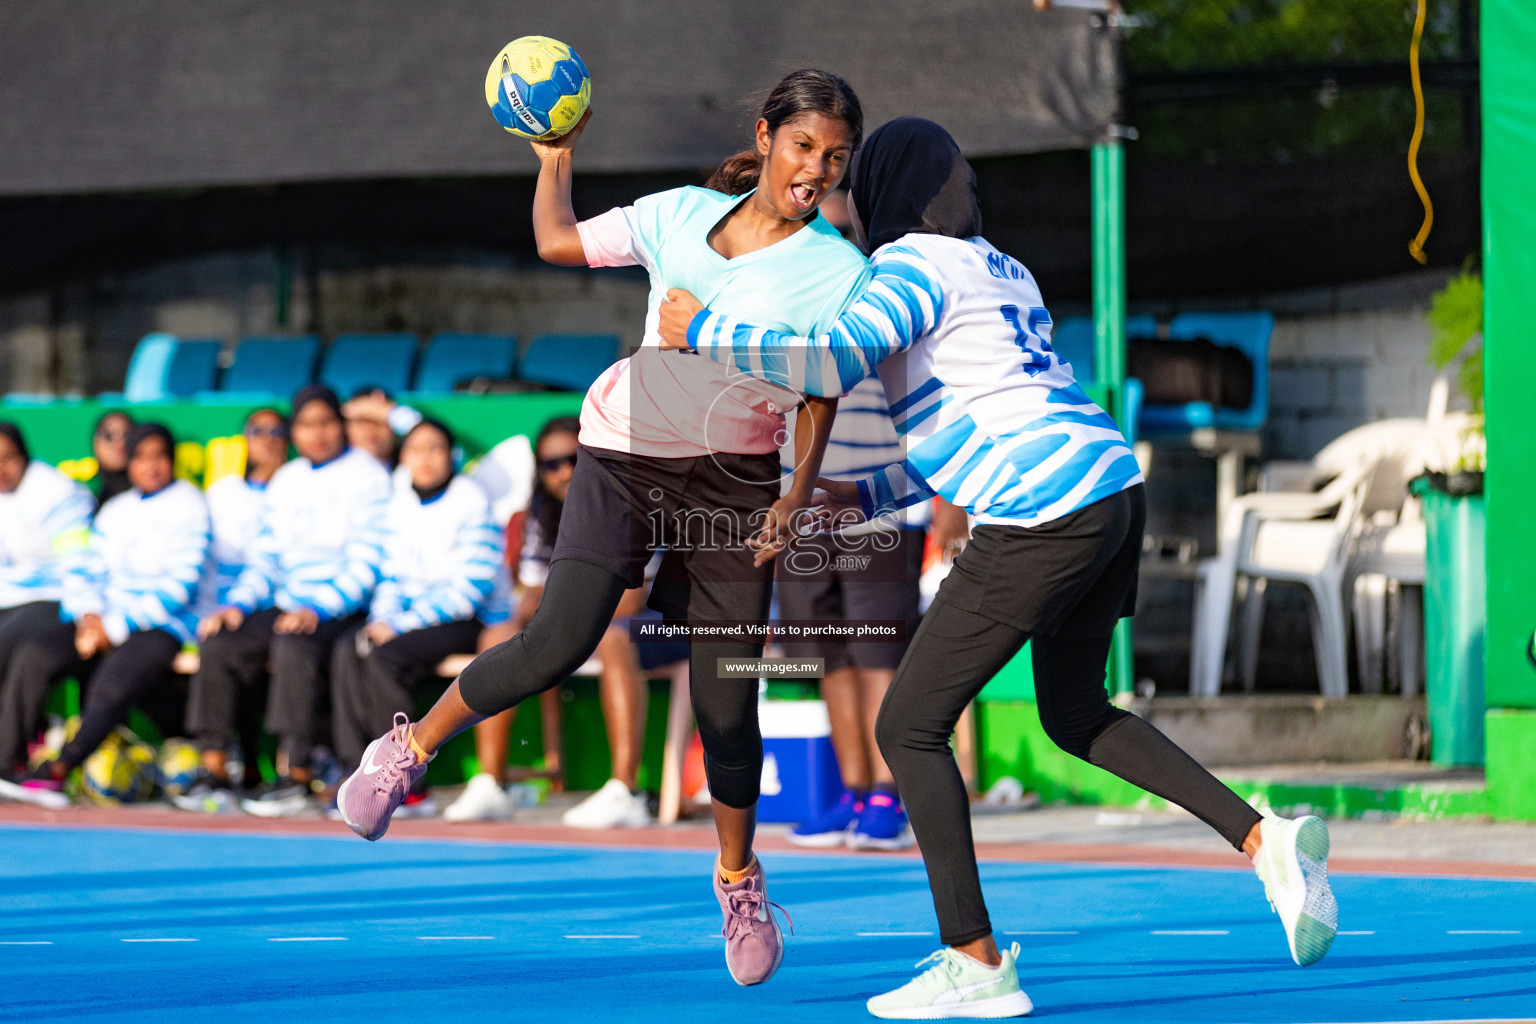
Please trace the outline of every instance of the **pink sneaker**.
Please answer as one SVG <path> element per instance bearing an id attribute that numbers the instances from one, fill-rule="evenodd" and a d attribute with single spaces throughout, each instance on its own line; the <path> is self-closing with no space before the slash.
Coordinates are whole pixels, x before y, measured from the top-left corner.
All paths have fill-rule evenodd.
<path id="1" fill-rule="evenodd" d="M 714 890 L 724 915 L 722 934 L 726 937 L 726 964 L 731 977 L 741 986 L 760 984 L 772 977 L 782 962 L 784 951 L 782 933 L 769 907 L 783 908 L 767 900 L 764 873 L 760 862 L 754 861 L 754 872 L 738 882 L 727 884 L 721 881 L 718 860 L 713 869 Z"/>
<path id="2" fill-rule="evenodd" d="M 419 761 L 408 743 L 414 729 L 405 713 L 397 713 L 392 730 L 372 743 L 365 750 L 360 767 L 343 782 L 337 795 L 337 806 L 343 820 L 352 831 L 370 841 L 376 841 L 386 833 L 392 815 L 427 768 L 426 762 Z"/>

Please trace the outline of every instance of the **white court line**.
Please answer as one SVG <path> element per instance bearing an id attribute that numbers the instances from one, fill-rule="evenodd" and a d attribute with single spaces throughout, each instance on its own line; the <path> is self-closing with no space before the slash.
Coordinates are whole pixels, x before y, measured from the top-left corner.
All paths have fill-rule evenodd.
<path id="1" fill-rule="evenodd" d="M 487 935 L 477 935 L 455 936 L 450 935 L 446 936 L 417 936 L 416 938 L 421 941 L 469 941 L 492 940 L 496 937 Z"/>
<path id="2" fill-rule="evenodd" d="M 198 942 L 198 938 L 167 937 L 162 938 L 126 938 L 120 939 L 121 942 L 128 943 L 171 943 Z"/>
<path id="3" fill-rule="evenodd" d="M 1229 930 L 1153 930 L 1150 934 L 1161 936 L 1210 936 L 1229 935 Z"/>
<path id="4" fill-rule="evenodd" d="M 1080 933 L 1075 930 L 1030 930 L 1026 931 L 1004 931 L 1003 934 L 1011 936 L 1020 935 L 1076 935 Z"/>
<path id="5" fill-rule="evenodd" d="M 930 931 L 875 931 L 871 932 L 860 932 L 855 934 L 859 937 L 919 937 L 932 936 L 934 933 Z"/>
<path id="6" fill-rule="evenodd" d="M 634 934 L 573 934 L 564 936 L 565 939 L 576 940 L 583 940 L 587 939 L 596 940 L 630 940 L 639 939 L 641 936 Z"/>
<path id="7" fill-rule="evenodd" d="M 0 945 L 7 946 L 50 946 L 54 944 L 50 941 L 0 941 Z"/>
<path id="8" fill-rule="evenodd" d="M 1448 930 L 1445 934 L 1452 935 L 1516 935 L 1523 933 L 1518 930 Z"/>
<path id="9" fill-rule="evenodd" d="M 1370 930 L 1361 930 L 1357 931 L 1339 931 L 1335 933 L 1340 936 L 1360 936 L 1375 935 L 1377 932 Z"/>
<path id="10" fill-rule="evenodd" d="M 348 941 L 347 937 L 307 936 L 301 937 L 290 937 L 268 938 L 267 941 L 276 942 L 315 942 Z"/>

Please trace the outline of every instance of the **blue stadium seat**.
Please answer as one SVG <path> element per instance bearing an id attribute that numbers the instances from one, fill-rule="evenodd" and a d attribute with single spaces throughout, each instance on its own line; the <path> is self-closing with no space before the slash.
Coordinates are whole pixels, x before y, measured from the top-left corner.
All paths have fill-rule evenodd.
<path id="1" fill-rule="evenodd" d="M 1097 381 L 1094 324 L 1091 317 L 1077 316 L 1066 318 L 1053 328 L 1051 346 L 1061 358 L 1071 364 L 1074 377 L 1081 382 Z M 1126 340 L 1136 337 L 1150 337 L 1156 333 L 1156 318 L 1151 316 L 1127 316 L 1125 323 Z"/>
<path id="2" fill-rule="evenodd" d="M 1169 337 L 1173 339 L 1207 338 L 1216 344 L 1237 347 L 1251 360 L 1253 368 L 1253 389 L 1250 407 L 1241 410 L 1215 407 L 1206 401 L 1179 405 L 1147 405 L 1142 412 L 1140 427 L 1146 435 L 1180 433 L 1203 427 L 1234 431 L 1259 431 L 1267 420 L 1269 359 L 1268 350 L 1274 323 L 1273 315 L 1266 311 L 1227 313 L 1183 313 L 1170 322 Z"/>
<path id="3" fill-rule="evenodd" d="M 166 383 L 168 373 L 178 342 L 173 335 L 161 332 L 147 334 L 137 344 L 130 360 L 124 383 L 123 398 L 129 402 L 151 402 L 163 400 L 167 396 Z"/>
<path id="4" fill-rule="evenodd" d="M 318 379 L 345 400 L 363 387 L 378 387 L 396 395 L 409 389 L 418 343 L 417 336 L 407 333 L 388 334 L 344 334 L 337 337 L 326 351 Z"/>
<path id="5" fill-rule="evenodd" d="M 453 333 L 439 333 L 431 338 L 421 359 L 412 389 L 419 393 L 451 393 L 460 385 L 477 378 L 504 380 L 513 376 L 516 360 L 516 337 L 508 335 Z"/>
<path id="6" fill-rule="evenodd" d="M 179 340 L 166 371 L 164 389 L 167 397 L 187 398 L 213 389 L 217 378 L 222 342 L 216 339 Z"/>
<path id="7" fill-rule="evenodd" d="M 521 358 L 518 376 L 524 381 L 572 391 L 585 391 L 618 357 L 619 339 L 611 335 L 549 335 L 535 339 Z"/>
<path id="8" fill-rule="evenodd" d="M 301 387 L 311 383 L 320 349 L 320 339 L 313 335 L 290 338 L 270 337 L 253 337 L 244 339 L 236 350 L 234 361 L 224 375 L 220 391 L 259 394 L 274 394 L 288 399 Z"/>

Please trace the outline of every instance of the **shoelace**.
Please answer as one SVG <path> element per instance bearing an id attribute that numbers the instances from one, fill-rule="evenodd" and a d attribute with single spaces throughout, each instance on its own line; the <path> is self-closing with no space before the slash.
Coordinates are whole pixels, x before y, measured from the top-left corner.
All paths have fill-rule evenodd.
<path id="1" fill-rule="evenodd" d="M 777 910 L 783 915 L 793 936 L 794 932 L 792 919 L 781 905 L 766 899 L 765 895 L 758 889 L 755 878 L 750 885 L 741 890 L 728 893 L 727 905 L 732 916 L 721 931 L 728 939 L 744 928 L 749 928 L 758 922 L 758 914 L 764 905 Z"/>
<path id="2" fill-rule="evenodd" d="M 401 712 L 396 712 L 394 719 L 394 726 L 391 733 L 391 740 L 395 743 L 397 751 L 395 756 L 383 764 L 380 771 L 374 776 L 374 788 L 376 793 L 387 794 L 403 783 L 405 770 L 416 764 L 416 758 L 409 746 L 409 741 L 413 731 L 408 716 Z"/>
<path id="3" fill-rule="evenodd" d="M 922 968 L 929 964 L 935 965 L 922 973 L 924 977 L 929 973 L 942 972 L 954 977 L 959 974 L 961 965 L 957 958 L 961 954 L 956 954 L 950 948 L 946 947 L 938 950 L 914 964 L 914 968 Z"/>

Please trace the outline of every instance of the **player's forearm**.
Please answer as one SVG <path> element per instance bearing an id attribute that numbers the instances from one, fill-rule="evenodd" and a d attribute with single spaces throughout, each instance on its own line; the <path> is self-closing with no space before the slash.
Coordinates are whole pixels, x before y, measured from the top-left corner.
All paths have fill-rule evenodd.
<path id="1" fill-rule="evenodd" d="M 817 481 L 839 401 L 837 397 L 826 398 L 807 395 L 804 404 L 798 409 L 795 433 L 795 464 L 792 474 L 789 494 L 808 502 Z"/>
<path id="2" fill-rule="evenodd" d="M 571 200 L 572 186 L 571 153 L 563 153 L 542 159 L 533 206 L 533 224 L 538 254 L 544 261 L 561 266 L 585 266 L 587 262 Z"/>

